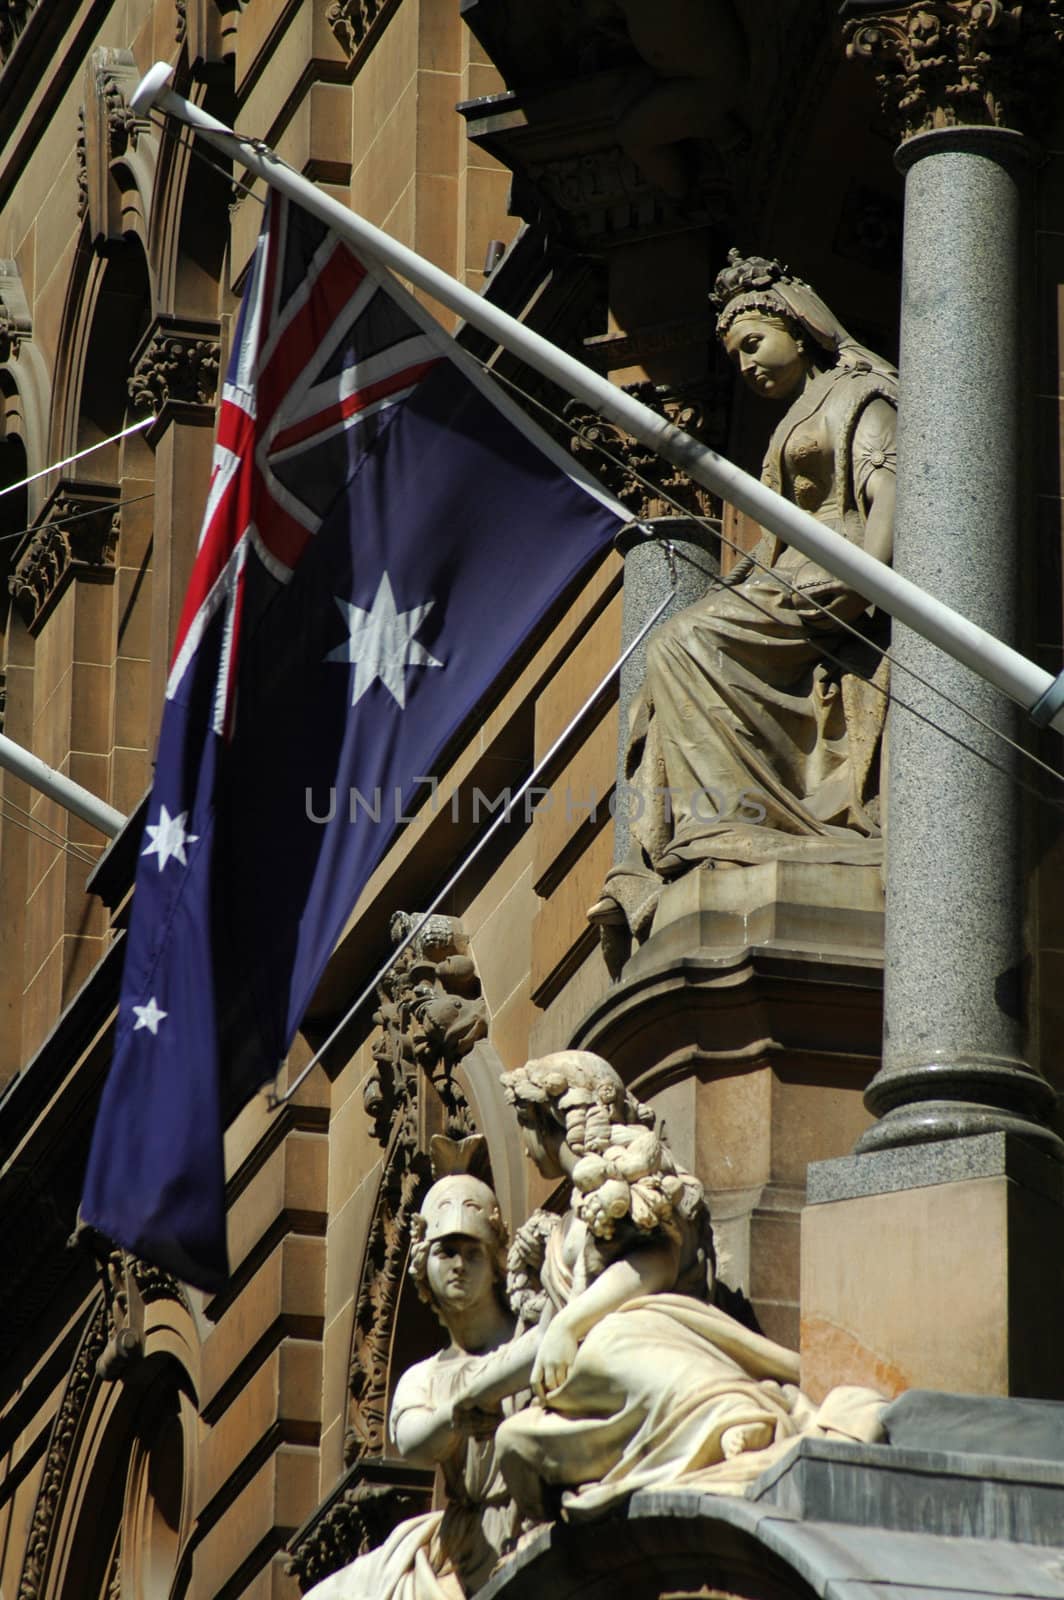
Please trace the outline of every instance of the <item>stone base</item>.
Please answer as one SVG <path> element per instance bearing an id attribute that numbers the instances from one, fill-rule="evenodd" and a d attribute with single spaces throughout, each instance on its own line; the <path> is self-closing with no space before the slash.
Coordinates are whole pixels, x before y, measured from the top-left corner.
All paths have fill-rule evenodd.
<path id="1" fill-rule="evenodd" d="M 766 1334 L 791 1347 L 798 1346 L 799 1228 L 807 1165 L 849 1150 L 868 1124 L 862 1094 L 879 1063 L 882 1022 L 882 891 L 878 869 L 791 861 L 719 871 L 696 870 L 664 888 L 654 934 L 575 1029 L 569 1044 L 603 1054 L 639 1096 L 657 1109 L 677 1157 L 701 1177 L 710 1201 L 723 1281 L 749 1295 Z"/>
<path id="2" fill-rule="evenodd" d="M 659 968 L 663 964 L 699 950 L 721 952 L 753 947 L 842 957 L 849 961 L 862 958 L 882 959 L 884 890 L 879 866 L 835 865 L 799 860 L 777 860 L 750 866 L 714 870 L 696 869 L 663 887 L 651 936 L 625 965 L 622 981 Z"/>
<path id="3" fill-rule="evenodd" d="M 1059 1166 L 1009 1134 L 998 1133 L 811 1165 L 807 1206 L 802 1219 L 801 1310 L 802 1386 L 817 1400 L 838 1383 L 867 1383 L 891 1397 L 911 1387 L 1064 1399 L 1064 1373 L 1055 1332 L 1064 1311 L 1064 1175 Z"/>

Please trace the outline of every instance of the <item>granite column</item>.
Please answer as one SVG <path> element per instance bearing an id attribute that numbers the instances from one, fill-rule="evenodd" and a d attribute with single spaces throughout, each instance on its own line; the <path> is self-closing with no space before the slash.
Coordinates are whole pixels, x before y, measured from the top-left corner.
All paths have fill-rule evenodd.
<path id="1" fill-rule="evenodd" d="M 883 1066 L 867 1092 L 867 1104 L 881 1119 L 861 1138 L 859 1152 L 994 1132 L 1012 1132 L 1060 1157 L 1064 1146 L 1044 1122 L 1055 1096 L 1043 1077 L 1024 1060 L 1021 811 L 1013 751 L 973 719 L 977 717 L 1014 737 L 1018 716 L 1001 695 L 911 631 L 896 624 L 888 746 L 886 975 Z M 1017 643 L 1018 578 L 1023 521 L 1018 454 L 1021 280 L 1019 231 L 1031 146 L 1021 133 L 996 127 L 947 127 L 924 132 L 902 144 L 897 159 L 906 176 L 895 557 L 897 569 L 998 636 Z"/>

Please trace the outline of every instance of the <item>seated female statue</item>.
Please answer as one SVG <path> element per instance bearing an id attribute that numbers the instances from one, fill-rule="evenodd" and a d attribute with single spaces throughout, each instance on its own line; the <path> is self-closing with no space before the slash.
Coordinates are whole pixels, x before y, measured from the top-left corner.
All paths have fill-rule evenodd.
<path id="1" fill-rule="evenodd" d="M 819 1410 L 798 1390 L 799 1357 L 734 1319 L 713 1303 L 713 1243 L 702 1184 L 678 1165 L 654 1128 L 654 1114 L 629 1094 L 608 1062 L 586 1051 L 561 1051 L 503 1075 L 504 1089 L 519 1118 L 527 1152 L 543 1176 L 571 1179 L 571 1207 L 548 1233 L 537 1264 L 546 1303 L 535 1340 L 531 1382 L 536 1399 L 501 1422 L 494 1439 L 497 1463 L 525 1517 L 542 1520 L 551 1503 L 546 1486 L 561 1488 L 569 1515 L 596 1511 L 616 1497 L 650 1484 L 696 1481 L 714 1492 L 740 1492 L 801 1432 L 830 1432 L 867 1439 L 877 1436 L 882 1398 L 868 1390 L 838 1389 Z M 544 1213 L 532 1225 L 542 1240 Z"/>
<path id="2" fill-rule="evenodd" d="M 648 645 L 645 687 L 634 707 L 626 766 L 635 806 L 631 855 L 610 872 L 590 920 L 627 926 L 639 940 L 648 934 L 662 882 L 696 866 L 733 866 L 792 856 L 834 863 L 874 863 L 882 859 L 876 773 L 887 677 L 877 646 L 886 642 L 881 619 L 870 617 L 865 599 L 768 532 L 722 584 L 657 629 Z M 733 253 L 717 280 L 718 334 L 747 384 L 764 398 L 788 404 L 763 461 L 762 481 L 885 563 L 891 559 L 895 476 L 896 371 L 854 341 L 810 287 L 774 262 Z"/>

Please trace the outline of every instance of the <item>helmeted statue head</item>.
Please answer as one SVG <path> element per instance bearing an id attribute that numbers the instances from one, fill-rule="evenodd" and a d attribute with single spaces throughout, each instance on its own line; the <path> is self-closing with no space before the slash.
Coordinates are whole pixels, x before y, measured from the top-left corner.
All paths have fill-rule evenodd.
<path id="1" fill-rule="evenodd" d="M 418 1213 L 423 1231 L 422 1236 L 426 1243 L 451 1235 L 462 1235 L 478 1239 L 493 1249 L 498 1245 L 502 1223 L 496 1196 L 489 1185 L 468 1174 L 455 1174 L 440 1179 L 427 1192 Z"/>
<path id="2" fill-rule="evenodd" d="M 472 1239 L 483 1245 L 491 1262 L 498 1295 L 503 1302 L 502 1287 L 505 1277 L 508 1236 L 495 1193 L 488 1184 L 466 1173 L 454 1173 L 440 1179 L 430 1187 L 413 1219 L 409 1272 L 417 1287 L 420 1298 L 429 1304 L 435 1304 L 428 1286 L 427 1267 L 429 1252 L 433 1243 L 444 1238 L 461 1237 Z"/>

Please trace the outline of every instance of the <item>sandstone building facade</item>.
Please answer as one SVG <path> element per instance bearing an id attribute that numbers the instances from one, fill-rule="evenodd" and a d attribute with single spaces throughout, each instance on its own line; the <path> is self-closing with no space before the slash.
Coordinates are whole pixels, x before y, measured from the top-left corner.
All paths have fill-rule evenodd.
<path id="1" fill-rule="evenodd" d="M 1061 670 L 1060 301 L 1064 256 L 1059 70 L 1064 14 L 1056 2 L 904 4 L 796 0 L 647 7 L 575 0 L 11 0 L 0 17 L 0 709 L 4 731 L 129 817 L 114 843 L 0 772 L 0 1215 L 4 1220 L 0 1377 L 0 1594 L 24 1600 L 293 1597 L 432 1499 L 432 1478 L 390 1451 L 383 1420 L 398 1373 L 437 1347 L 439 1329 L 404 1277 L 411 1215 L 428 1182 L 431 1134 L 482 1132 L 507 1223 L 556 1198 L 523 1160 L 498 1073 L 570 1043 L 601 1052 L 664 1118 L 674 1145 L 707 1185 L 723 1276 L 771 1337 L 803 1352 L 803 1382 L 819 1395 L 836 1382 L 1064 1399 L 1044 1327 L 1063 1297 L 1059 1182 L 1038 1130 L 1053 1127 L 1064 1024 L 1056 791 L 1011 771 L 988 819 L 970 793 L 960 808 L 971 855 L 1014 849 L 1003 869 L 1024 886 L 1015 964 L 975 978 L 1023 1032 L 1023 1079 L 987 1093 L 958 1067 L 945 1101 L 976 1108 L 966 1124 L 935 1123 L 928 1149 L 998 1140 L 923 1174 L 806 1180 L 810 1163 L 844 1162 L 877 1115 L 934 1097 L 893 1080 L 868 1110 L 862 1096 L 882 1064 L 883 880 L 878 869 L 780 864 L 684 878 L 651 940 L 611 973 L 586 914 L 619 848 L 609 803 L 642 658 L 595 702 L 545 778 L 545 802 L 515 816 L 368 1007 L 281 1109 L 255 1098 L 226 1133 L 231 1284 L 211 1298 L 130 1257 L 70 1245 L 92 1120 L 109 1059 L 130 895 L 171 645 L 205 500 L 219 385 L 261 212 L 261 188 L 194 148 L 178 124 L 131 110 L 131 89 L 155 59 L 174 63 L 176 87 L 372 220 L 756 473 L 772 423 L 718 350 L 708 293 L 731 244 L 791 263 L 865 346 L 898 357 L 907 179 L 893 160 L 899 142 L 971 128 L 1013 131 L 1030 149 L 1014 167 L 1018 391 L 989 369 L 985 385 L 1016 418 L 1021 645 L 1053 672 Z M 546 753 L 669 585 L 664 558 L 615 550 L 517 660 L 440 775 L 439 800 L 400 831 L 353 912 L 285 1069 L 290 1082 L 386 956 L 399 914 L 420 911 L 478 835 L 493 801 Z M 464 327 L 458 334 L 625 504 L 681 544 L 681 602 L 755 542 L 752 525 Z M 632 1543 L 612 1581 L 634 1597 L 702 1593 L 815 1594 L 829 1580 L 717 1532 L 719 1552 L 659 1580 Z M 933 297 L 987 248 L 988 213 L 904 290 Z M 464 1027 L 446 1036 L 424 1027 L 416 984 L 453 997 Z M 598 1595 L 606 1565 L 570 1591 Z"/>

